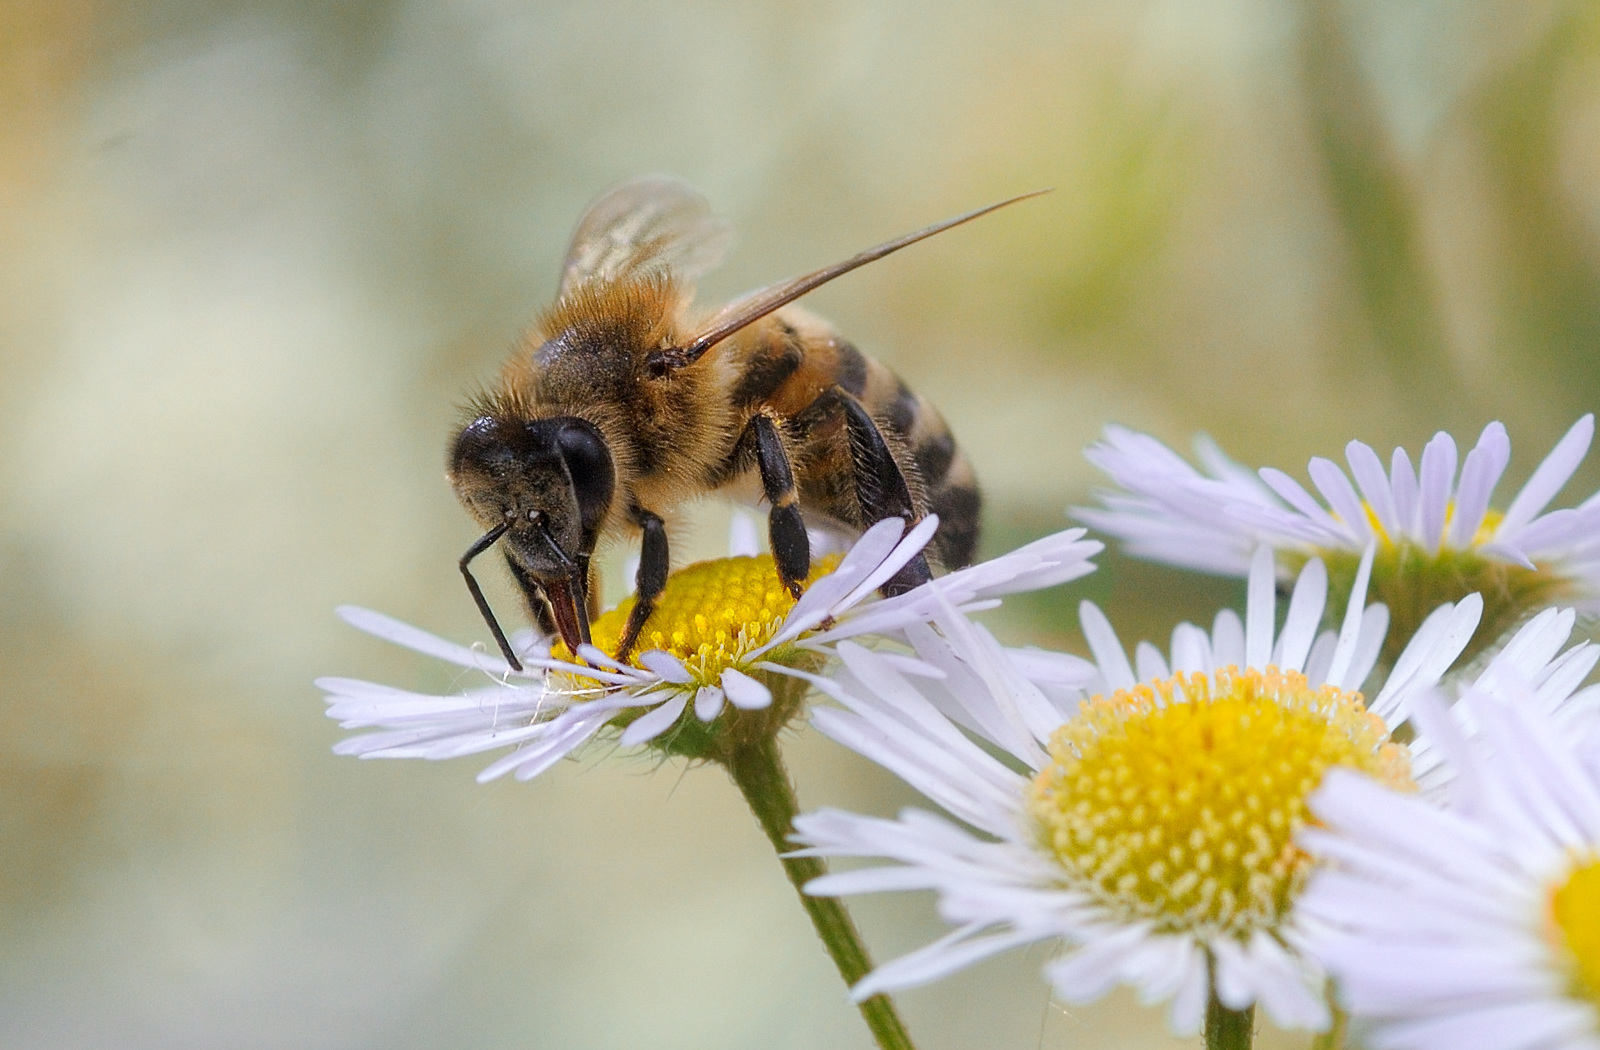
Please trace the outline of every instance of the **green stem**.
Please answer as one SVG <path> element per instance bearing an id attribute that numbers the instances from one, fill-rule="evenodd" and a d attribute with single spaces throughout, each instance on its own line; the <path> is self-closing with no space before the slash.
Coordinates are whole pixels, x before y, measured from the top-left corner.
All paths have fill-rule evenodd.
<path id="1" fill-rule="evenodd" d="M 1250 1050 L 1252 1045 L 1255 1005 L 1242 1010 L 1233 1010 L 1223 1005 L 1217 997 L 1213 987 L 1208 1000 L 1205 1024 L 1205 1050 Z"/>
<path id="2" fill-rule="evenodd" d="M 847 985 L 853 986 L 871 971 L 872 963 L 846 908 L 837 898 L 806 895 L 804 884 L 826 873 L 824 863 L 816 857 L 783 857 L 785 853 L 795 848 L 788 838 L 799 807 L 774 737 L 767 736 L 734 749 L 722 760 L 776 851 L 817 932 Z M 878 993 L 857 1005 L 881 1050 L 916 1050 L 889 997 Z"/>
<path id="3" fill-rule="evenodd" d="M 1312 1042 L 1311 1050 L 1344 1050 L 1348 1023 L 1348 1015 L 1336 1005 L 1331 1005 L 1332 1021 L 1328 1031 L 1318 1034 Z"/>

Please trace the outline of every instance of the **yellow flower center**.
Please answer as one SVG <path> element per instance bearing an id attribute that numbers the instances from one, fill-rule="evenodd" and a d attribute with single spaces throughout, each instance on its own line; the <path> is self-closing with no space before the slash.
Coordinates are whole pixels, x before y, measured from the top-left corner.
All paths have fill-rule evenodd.
<path id="1" fill-rule="evenodd" d="M 1468 546 L 1475 547 L 1488 543 L 1504 517 L 1504 513 L 1491 508 L 1485 511 L 1484 517 Z M 1370 504 L 1363 501 L 1362 505 L 1368 525 L 1381 544 L 1393 545 L 1395 541 L 1390 537 L 1382 525 L 1377 514 Z M 1456 503 L 1452 500 L 1447 504 L 1442 531 L 1444 538 L 1441 543 L 1442 548 L 1449 546 L 1449 534 L 1456 510 Z"/>
<path id="2" fill-rule="evenodd" d="M 1326 686 L 1313 690 L 1302 673 L 1228 668 L 1210 674 L 1182 674 L 1091 699 L 1050 738 L 1051 763 L 1032 781 L 1029 803 L 1045 843 L 1066 872 L 1066 884 L 1088 893 L 1124 921 L 1150 921 L 1159 931 L 1246 934 L 1253 929 L 1275 929 L 1307 879 L 1313 860 L 1293 842 L 1295 833 L 1311 819 L 1305 801 L 1331 765 L 1352 767 L 1398 788 L 1412 788 L 1407 748 L 1389 741 L 1385 724 L 1366 710 L 1361 696 Z"/>
<path id="3" fill-rule="evenodd" d="M 1390 610 L 1391 624 L 1380 655 L 1384 666 L 1391 666 L 1424 619 L 1443 603 L 1455 602 L 1474 592 L 1481 594 L 1485 605 L 1480 625 L 1461 658 L 1463 665 L 1514 627 L 1528 614 L 1554 603 L 1571 590 L 1571 580 L 1542 568 L 1532 569 L 1480 553 L 1477 546 L 1487 543 L 1504 514 L 1490 509 L 1468 547 L 1453 547 L 1446 540 L 1433 554 L 1409 539 L 1395 540 L 1388 535 L 1369 506 L 1365 505 L 1367 520 L 1379 542 L 1371 573 L 1369 601 L 1383 602 Z M 1349 594 L 1359 566 L 1361 552 L 1342 549 L 1327 549 L 1310 552 L 1323 560 L 1328 570 L 1330 594 Z M 1309 554 L 1289 558 L 1291 570 L 1297 571 Z M 1447 538 L 1455 507 L 1453 502 L 1447 510 L 1444 533 Z M 1337 615 L 1330 604 L 1328 616 Z"/>
<path id="4" fill-rule="evenodd" d="M 753 557 L 734 557 L 698 562 L 672 573 L 656 606 L 637 638 L 629 661 L 639 667 L 638 654 L 653 649 L 665 650 L 678 658 L 698 684 L 716 684 L 724 670 L 739 663 L 747 654 L 772 640 L 795 603 L 779 576 L 773 558 L 765 554 Z M 604 652 L 615 653 L 636 600 L 630 597 L 592 622 L 591 639 Z M 835 556 L 814 561 L 807 583 L 832 570 L 839 559 Z M 551 654 L 559 659 L 573 659 L 566 647 L 557 642 Z M 769 658 L 782 661 L 782 653 L 774 653 Z"/>
<path id="5" fill-rule="evenodd" d="M 1563 883 L 1553 889 L 1550 900 L 1551 918 L 1558 934 L 1557 940 L 1564 944 L 1571 965 L 1575 992 L 1600 1006 L 1600 857 L 1593 857 L 1572 871 Z"/>

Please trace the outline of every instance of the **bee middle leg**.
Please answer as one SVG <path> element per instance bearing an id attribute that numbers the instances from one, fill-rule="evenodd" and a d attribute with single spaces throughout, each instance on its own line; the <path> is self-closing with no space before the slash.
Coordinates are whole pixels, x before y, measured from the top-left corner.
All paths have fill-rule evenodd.
<path id="1" fill-rule="evenodd" d="M 804 582 L 810 571 L 810 545 L 801 514 L 791 459 L 784 445 L 779 425 L 774 418 L 764 413 L 756 413 L 749 421 L 735 451 L 735 458 L 753 455 L 762 481 L 764 494 L 771 508 L 768 516 L 770 546 L 781 580 L 795 599 L 800 598 Z"/>
<path id="2" fill-rule="evenodd" d="M 648 620 L 665 588 L 669 572 L 669 552 L 664 522 L 659 516 L 636 505 L 631 511 L 631 515 L 642 530 L 642 536 L 639 565 L 636 576 L 635 600 L 614 657 L 618 662 L 627 662 L 642 628 Z"/>

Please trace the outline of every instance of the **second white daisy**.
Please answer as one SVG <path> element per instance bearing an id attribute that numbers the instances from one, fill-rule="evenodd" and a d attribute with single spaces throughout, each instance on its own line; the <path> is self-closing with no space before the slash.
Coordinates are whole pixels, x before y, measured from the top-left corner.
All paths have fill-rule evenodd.
<path id="1" fill-rule="evenodd" d="M 1093 1000 L 1119 984 L 1132 984 L 1146 1003 L 1171 1001 L 1170 1026 L 1181 1034 L 1199 1030 L 1211 999 L 1236 1012 L 1260 1003 L 1280 1026 L 1319 1029 L 1328 1023 L 1321 968 L 1301 951 L 1294 907 L 1313 862 L 1293 841 L 1307 817 L 1306 799 L 1331 766 L 1352 767 L 1397 788 L 1411 788 L 1409 754 L 1389 737 L 1416 691 L 1432 686 L 1459 653 L 1480 615 L 1476 596 L 1442 608 L 1424 623 L 1369 706 L 1356 690 L 1372 666 L 1388 620 L 1381 607 L 1363 605 L 1372 552 L 1362 562 L 1339 633 L 1319 633 L 1328 582 L 1320 561 L 1309 562 L 1298 578 L 1281 631 L 1276 624 L 1272 551 L 1262 548 L 1252 562 L 1246 618 L 1224 610 L 1209 633 L 1187 623 L 1175 631 L 1169 655 L 1141 643 L 1132 664 L 1102 613 L 1088 602 L 1081 609 L 1098 679 L 1085 691 L 1041 691 L 987 634 L 952 612 L 940 620 L 941 633 L 911 631 L 926 671 L 920 675 L 862 648 L 841 646 L 846 672 L 834 683 L 820 682 L 847 710 L 818 709 L 812 719 L 824 733 L 890 769 L 978 833 L 914 810 L 892 821 L 826 810 L 797 820 L 797 838 L 811 855 L 889 858 L 896 864 L 830 875 L 810 885 L 812 893 L 845 894 L 917 888 L 937 890 L 942 917 L 958 927 L 950 936 L 878 969 L 855 989 L 857 996 L 934 980 L 988 955 L 1023 943 L 1060 939 L 1067 950 L 1047 971 L 1057 993 L 1070 1002 Z M 962 728 L 1006 753 L 1014 766 L 972 740 Z"/>

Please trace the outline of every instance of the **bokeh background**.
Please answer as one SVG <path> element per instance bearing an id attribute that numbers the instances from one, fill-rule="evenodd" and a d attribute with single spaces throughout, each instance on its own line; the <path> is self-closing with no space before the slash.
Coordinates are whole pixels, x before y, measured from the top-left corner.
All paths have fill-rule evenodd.
<path id="1" fill-rule="evenodd" d="M 699 0 L 673 5 L 496 0 L 14 1 L 0 7 L 0 1046 L 9 1048 L 866 1047 L 867 1038 L 739 799 L 720 774 L 595 753 L 528 784 L 475 785 L 476 765 L 337 760 L 312 677 L 335 672 L 406 684 L 446 684 L 422 661 L 346 629 L 331 610 L 359 602 L 464 641 L 484 635 L 453 564 L 476 533 L 442 482 L 442 450 L 464 393 L 491 376 L 522 325 L 550 299 L 570 225 L 593 194 L 642 171 L 685 175 L 737 226 L 737 248 L 701 290 L 715 301 L 984 202 L 1046 185 L 1056 191 L 852 275 L 807 301 L 941 405 L 986 482 L 990 552 L 1054 529 L 1095 482 L 1080 449 L 1112 420 L 1150 430 L 1180 446 L 1205 429 L 1243 460 L 1302 468 L 1352 438 L 1416 449 L 1439 427 L 1469 443 L 1490 418 L 1511 428 L 1515 484 L 1577 416 L 1600 403 L 1600 7 L 1556 0 L 1136 0 L 1119 3 Z M 902 1000 L 923 1049 L 1174 1046 L 1160 1016 L 1119 995 L 1082 1010 L 1051 1005 L 1038 976 L 1043 950 L 998 960 Z M 1128 634 L 1158 635 L 1237 596 L 1237 587 L 1112 557 L 1083 584 L 1010 604 L 999 624 L 1011 639 L 1071 646 L 1078 599 L 1108 601 Z M 805 732 L 790 747 L 804 802 L 886 812 L 914 800 L 885 775 Z M 858 914 L 880 958 L 918 945 L 941 930 L 927 899 L 867 901 Z M 715 551 L 726 516 L 709 507 L 679 551 Z M 1573 489 L 1600 486 L 1591 463 Z"/>

